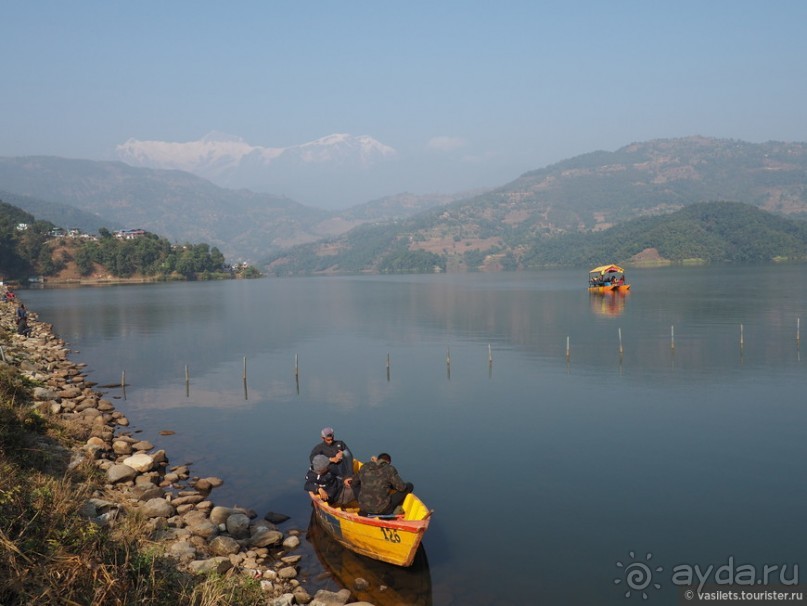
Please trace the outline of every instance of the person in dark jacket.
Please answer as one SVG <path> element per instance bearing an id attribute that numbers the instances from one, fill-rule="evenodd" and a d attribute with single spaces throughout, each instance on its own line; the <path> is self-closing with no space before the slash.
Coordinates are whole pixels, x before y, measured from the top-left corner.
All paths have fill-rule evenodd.
<path id="1" fill-rule="evenodd" d="M 314 456 L 321 455 L 325 455 L 329 460 L 331 472 L 338 477 L 344 479 L 353 477 L 353 457 L 347 445 L 344 441 L 334 439 L 334 429 L 330 427 L 326 427 L 321 430 L 321 439 L 323 440 L 312 448 L 309 459 L 313 463 Z"/>
<path id="2" fill-rule="evenodd" d="M 346 485 L 329 470 L 330 463 L 327 456 L 319 454 L 313 457 L 312 466 L 306 474 L 304 488 L 313 497 L 317 497 L 333 506 L 345 505 L 353 500 L 353 494 L 350 487 Z"/>
<path id="3" fill-rule="evenodd" d="M 28 324 L 28 314 L 24 304 L 20 304 L 16 311 L 16 315 L 17 333 L 24 336 L 28 337 L 30 335 L 31 329 Z"/>
<path id="4" fill-rule="evenodd" d="M 381 453 L 359 469 L 358 476 L 354 483 L 358 484 L 358 501 L 361 515 L 389 515 L 403 513 L 402 505 L 407 494 L 413 492 L 413 484 L 402 480 L 396 468 L 391 465 L 391 456 L 386 453 Z"/>

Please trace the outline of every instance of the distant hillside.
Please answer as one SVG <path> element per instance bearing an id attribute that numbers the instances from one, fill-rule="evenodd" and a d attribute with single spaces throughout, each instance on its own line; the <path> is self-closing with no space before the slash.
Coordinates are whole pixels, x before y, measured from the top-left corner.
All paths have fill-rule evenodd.
<path id="1" fill-rule="evenodd" d="M 538 237 L 516 257 L 512 250 L 493 248 L 486 253 L 474 248 L 461 255 L 433 254 L 418 248 L 416 241 L 400 239 L 394 226 L 365 227 L 353 231 L 340 243 L 333 243 L 330 247 L 310 245 L 297 247 L 291 253 L 273 260 L 268 265 L 268 271 L 276 275 L 380 271 L 431 271 L 435 270 L 466 271 L 506 270 L 569 266 L 584 267 L 609 262 L 632 264 L 798 261 L 807 260 L 807 220 L 785 218 L 746 204 L 733 202 L 696 203 L 668 215 L 633 219 L 602 231 Z"/>
<path id="2" fill-rule="evenodd" d="M 525 174 L 509 184 L 486 193 L 449 204 L 397 223 L 349 234 L 320 244 L 302 247 L 267 260 L 275 271 L 375 271 L 386 255 L 399 255 L 401 250 L 422 251 L 440 255 L 449 271 L 521 267 L 532 258 L 537 242 L 567 234 L 592 234 L 634 218 L 667 214 L 695 203 L 725 200 L 741 202 L 793 218 L 807 217 L 807 143 L 754 143 L 693 137 L 633 144 L 614 152 L 594 152 Z"/>
<path id="3" fill-rule="evenodd" d="M 222 188 L 186 172 L 133 167 L 117 162 L 101 162 L 50 157 L 0 158 L 0 197 L 37 216 L 64 227 L 77 227 L 87 233 L 94 233 L 100 228 L 141 228 L 161 234 L 176 242 L 204 240 L 216 246 L 232 259 L 258 259 L 299 244 L 338 236 L 362 224 L 383 222 L 408 218 L 425 210 L 453 202 L 464 195 L 428 195 L 400 194 L 383 198 L 343 211 L 331 212 L 310 208 L 283 197 Z"/>
<path id="4" fill-rule="evenodd" d="M 71 206 L 86 212 L 110 217 L 128 228 L 140 228 L 160 234 L 175 242 L 205 241 L 223 251 L 228 258 L 254 258 L 296 243 L 316 240 L 324 234 L 313 232 L 313 226 L 329 216 L 327 212 L 306 207 L 286 198 L 242 190 L 227 190 L 185 172 L 131 167 L 120 162 L 101 162 L 48 157 L 27 157 L 23 158 L 0 158 L 0 189 L 22 195 Z"/>
<path id="5" fill-rule="evenodd" d="M 48 221 L 56 225 L 67 229 L 78 228 L 84 233 L 95 234 L 102 226 L 113 230 L 122 229 L 124 226 L 113 219 L 82 211 L 73 206 L 38 199 L 33 197 L 20 195 L 0 190 L 0 200 L 19 208 L 42 220 Z"/>
<path id="6" fill-rule="evenodd" d="M 400 194 L 334 213 L 309 208 L 284 197 L 221 188 L 185 172 L 131 167 L 121 163 L 49 158 L 0 158 L 0 190 L 71 206 L 126 226 L 163 234 L 173 242 L 204 241 L 216 246 L 230 259 L 264 260 L 284 272 L 377 271 L 385 262 L 402 269 L 410 260 L 420 268 L 437 256 L 449 271 L 508 269 L 530 263 L 537 241 L 569 234 L 593 234 L 634 218 L 664 215 L 696 203 L 723 200 L 742 202 L 789 218 L 807 218 L 807 143 L 771 143 L 755 144 L 738 141 L 691 137 L 630 144 L 614 152 L 593 152 L 527 173 L 510 183 L 481 194 L 461 197 Z"/>
<path id="7" fill-rule="evenodd" d="M 714 263 L 727 262 L 740 263 L 807 260 L 807 220 L 785 218 L 743 203 L 729 202 L 696 203 L 669 215 L 634 219 L 603 231 L 591 234 L 570 234 L 556 238 L 541 239 L 522 257 L 522 265 L 527 268 L 554 266 L 588 266 L 610 261 L 627 264 L 660 263 Z"/>
<path id="8" fill-rule="evenodd" d="M 363 222 L 382 222 L 406 219 L 432 209 L 445 206 L 453 202 L 470 197 L 480 192 L 465 192 L 453 194 L 414 194 L 406 192 L 398 194 L 387 196 L 337 212 L 336 215 L 347 220 Z"/>
<path id="9" fill-rule="evenodd" d="M 260 274 L 253 268 L 240 265 L 235 269 L 227 265 L 221 251 L 205 243 L 173 245 L 166 239 L 148 232 L 140 232 L 128 238 L 115 237 L 107 228 L 100 228 L 98 237 L 53 235 L 54 224 L 38 220 L 34 216 L 10 204 L 0 201 L 0 280 L 23 282 L 33 276 L 44 277 L 47 282 L 109 281 L 113 279 L 160 280 L 176 280 L 217 279 L 239 277 L 256 277 Z"/>

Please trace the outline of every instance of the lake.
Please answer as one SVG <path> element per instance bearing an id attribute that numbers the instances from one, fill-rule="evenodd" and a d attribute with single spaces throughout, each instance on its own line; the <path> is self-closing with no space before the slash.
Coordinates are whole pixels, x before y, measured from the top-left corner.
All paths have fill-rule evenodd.
<path id="1" fill-rule="evenodd" d="M 799 341 L 807 294 L 803 265 L 629 270 L 632 291 L 625 297 L 588 295 L 586 270 L 525 273 L 300 278 L 23 291 L 21 299 L 76 350 L 71 359 L 86 362 L 91 379 L 101 384 L 119 382 L 124 371 L 128 389 L 107 391 L 141 437 L 167 450 L 173 464 L 191 462 L 195 474 L 221 476 L 226 482 L 211 495 L 216 503 L 291 514 L 283 529 L 308 527 L 311 508 L 302 486 L 309 453 L 324 426 L 331 426 L 361 460 L 386 450 L 403 477 L 435 512 L 424 542 L 428 593 L 420 602 L 439 606 L 509 604 L 623 604 L 647 599 L 659 604 L 676 604 L 686 571 L 746 566 L 744 573 L 776 565 L 786 576 L 767 579 L 771 585 L 793 580 L 794 566 L 805 563 L 807 372 Z M 313 579 L 323 568 L 312 547 L 304 541 L 303 573 Z M 721 586 L 726 574 L 705 583 Z"/>

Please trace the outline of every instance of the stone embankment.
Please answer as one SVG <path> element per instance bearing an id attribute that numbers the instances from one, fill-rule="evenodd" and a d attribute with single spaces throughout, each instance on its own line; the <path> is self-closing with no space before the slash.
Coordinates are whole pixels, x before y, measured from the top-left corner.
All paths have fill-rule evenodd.
<path id="1" fill-rule="evenodd" d="M 298 531 L 283 532 L 276 526 L 289 518 L 271 512 L 260 518 L 253 510 L 215 505 L 210 492 L 223 483 L 218 477 L 194 477 L 186 465 L 172 466 L 165 451 L 133 436 L 126 416 L 96 390 L 83 371 L 84 364 L 69 361 L 67 344 L 55 334 L 51 325 L 37 321 L 36 314 L 29 312 L 30 336 L 16 335 L 15 317 L 16 304 L 0 302 L 0 326 L 14 332 L 9 344 L 2 348 L 0 362 L 16 366 L 20 372 L 38 385 L 33 391 L 34 407 L 44 414 L 55 416 L 77 428 L 81 444 L 64 452 L 71 467 L 89 461 L 105 473 L 105 481 L 77 514 L 91 519 L 101 526 L 115 524 L 120 518 L 138 512 L 148 521 L 151 537 L 181 569 L 194 574 L 218 573 L 243 574 L 259 581 L 267 596 L 267 603 L 273 606 L 308 604 L 315 606 L 344 606 L 352 596 L 347 588 L 337 593 L 319 589 L 313 597 L 298 579 L 300 555 L 294 553 L 301 541 Z M 352 602 L 356 605 L 373 606 L 365 602 Z"/>

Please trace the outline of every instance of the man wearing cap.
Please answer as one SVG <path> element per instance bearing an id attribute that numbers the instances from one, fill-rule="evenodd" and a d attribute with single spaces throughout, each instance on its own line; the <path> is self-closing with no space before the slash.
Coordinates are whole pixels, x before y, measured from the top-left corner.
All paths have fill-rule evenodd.
<path id="1" fill-rule="evenodd" d="M 347 445 L 343 441 L 334 439 L 334 429 L 331 427 L 326 427 L 321 430 L 321 442 L 314 446 L 310 454 L 309 458 L 312 464 L 316 455 L 323 455 L 327 457 L 329 461 L 329 469 L 334 475 L 344 480 L 349 480 L 353 475 L 353 457 Z"/>
<path id="2" fill-rule="evenodd" d="M 308 491 L 311 495 L 331 504 L 336 504 L 342 491 L 342 484 L 330 470 L 328 458 L 325 455 L 319 454 L 313 457 L 311 467 L 307 473 L 305 479 L 304 489 Z"/>

